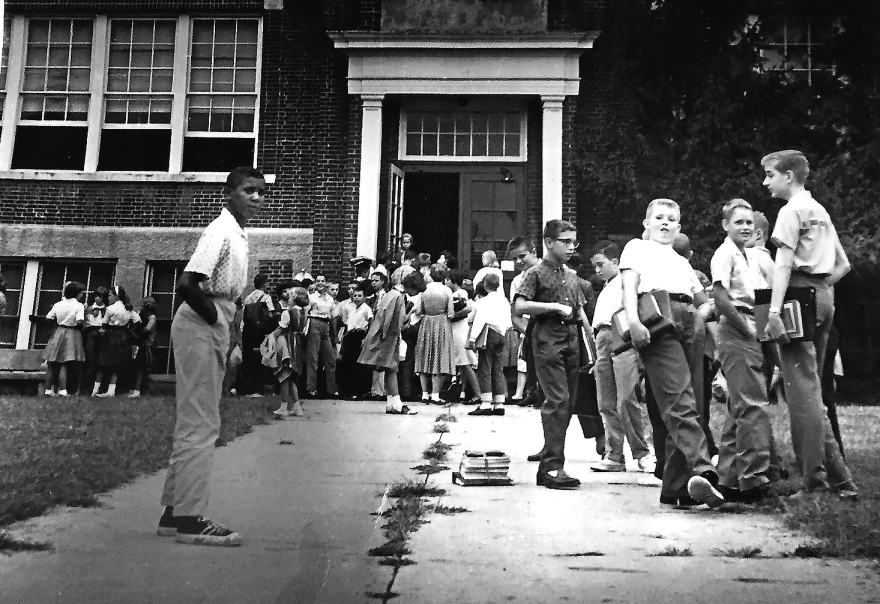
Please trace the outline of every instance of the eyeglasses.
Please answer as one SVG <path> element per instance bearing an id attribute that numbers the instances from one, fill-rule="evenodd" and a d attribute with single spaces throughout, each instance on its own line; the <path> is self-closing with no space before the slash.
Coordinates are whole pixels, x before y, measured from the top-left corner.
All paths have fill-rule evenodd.
<path id="1" fill-rule="evenodd" d="M 563 245 L 577 249 L 579 248 L 580 244 L 577 240 L 571 239 L 561 239 L 557 238 L 556 241 L 563 243 Z"/>

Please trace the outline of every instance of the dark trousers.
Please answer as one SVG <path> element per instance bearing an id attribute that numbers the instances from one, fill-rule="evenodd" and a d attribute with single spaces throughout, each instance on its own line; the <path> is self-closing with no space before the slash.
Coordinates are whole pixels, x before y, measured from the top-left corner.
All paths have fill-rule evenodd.
<path id="1" fill-rule="evenodd" d="M 676 329 L 674 333 L 667 333 L 652 338 L 650 344 L 640 349 L 639 353 L 643 361 L 653 397 L 666 429 L 662 493 L 671 496 L 685 495 L 689 477 L 707 472 L 716 473 L 709 457 L 706 438 L 694 393 L 687 353 L 693 347 L 696 309 L 691 305 L 672 301 L 671 306 Z M 661 435 L 654 433 L 655 448 L 660 449 Z M 702 358 L 699 362 L 702 369 Z"/>
<path id="2" fill-rule="evenodd" d="M 573 324 L 563 324 L 559 321 L 538 320 L 532 332 L 532 353 L 538 382 L 545 396 L 541 410 L 541 414 L 544 437 L 544 446 L 538 472 L 543 473 L 562 469 L 564 465 L 564 451 L 566 434 L 571 418 L 577 391 L 578 371 L 581 364 L 578 328 Z"/>
<path id="3" fill-rule="evenodd" d="M 372 377 L 372 370 L 368 367 L 357 362 L 366 334 L 366 330 L 353 330 L 345 333 L 342 339 L 340 358 L 337 364 L 337 377 L 340 394 L 350 396 L 362 397 L 370 392 Z"/>
<path id="4" fill-rule="evenodd" d="M 493 329 L 488 329 L 486 347 L 478 351 L 478 367 L 477 371 L 480 389 L 484 396 L 491 394 L 497 397 L 506 397 L 507 391 L 506 379 L 504 375 L 502 357 L 505 349 L 506 339 Z"/>
<path id="5" fill-rule="evenodd" d="M 242 336 L 242 361 L 238 375 L 238 392 L 243 395 L 256 393 L 263 394 L 268 375 L 266 367 L 262 365 L 262 359 L 259 347 L 265 337 L 261 334 L 256 334 L 245 331 Z"/>

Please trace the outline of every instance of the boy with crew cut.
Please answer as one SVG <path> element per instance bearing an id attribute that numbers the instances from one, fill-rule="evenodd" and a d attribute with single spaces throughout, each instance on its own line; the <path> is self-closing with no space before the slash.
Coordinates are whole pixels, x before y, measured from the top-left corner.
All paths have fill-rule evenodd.
<path id="1" fill-rule="evenodd" d="M 669 435 L 666 439 L 666 454 L 660 500 L 661 504 L 685 507 L 704 503 L 713 508 L 721 506 L 725 501 L 718 489 L 718 476 L 710 460 L 706 439 L 697 410 L 686 351 L 693 341 L 698 306 L 708 300 L 690 263 L 673 249 L 672 244 L 680 229 L 680 208 L 672 199 L 654 199 L 648 206 L 644 223 L 647 239 L 631 240 L 624 249 L 619 264 L 623 281 L 623 303 L 633 344 L 644 364 L 648 380 Z M 674 332 L 666 332 L 653 336 L 641 322 L 638 313 L 638 295 L 648 293 L 653 290 L 665 290 L 669 294 Z"/>
<path id="2" fill-rule="evenodd" d="M 605 283 L 597 299 L 593 322 L 597 355 L 595 370 L 599 411 L 603 421 L 605 436 L 605 452 L 602 460 L 590 465 L 591 470 L 597 472 L 625 472 L 624 436 L 629 443 L 640 472 L 654 472 L 654 467 L 645 437 L 645 423 L 647 411 L 638 391 L 641 375 L 637 353 L 632 349 L 613 356 L 611 322 L 614 314 L 622 307 L 622 282 L 619 268 L 620 250 L 617 244 L 610 241 L 599 241 L 590 259 L 596 273 Z"/>
<path id="3" fill-rule="evenodd" d="M 576 228 L 571 222 L 555 218 L 546 223 L 543 234 L 547 252 L 541 261 L 526 271 L 515 298 L 514 315 L 518 317 L 528 314 L 532 323 L 532 352 L 537 378 L 545 397 L 541 410 L 544 440 L 537 476 L 537 485 L 552 489 L 578 489 L 581 482 L 564 471 L 564 455 L 565 437 L 571 418 L 577 389 L 578 373 L 582 364 L 579 326 L 590 327 L 583 307 L 586 302 L 575 272 L 565 265 L 578 246 Z"/>
<path id="4" fill-rule="evenodd" d="M 243 227 L 261 211 L 265 193 L 265 180 L 259 169 L 243 166 L 231 171 L 225 183 L 226 206 L 202 233 L 195 250 L 175 289 L 183 301 L 174 316 L 171 331 L 176 373 L 176 419 L 171 456 L 161 499 L 165 510 L 159 522 L 158 535 L 175 536 L 178 542 L 201 545 L 236 546 L 242 543 L 241 535 L 204 517 L 208 503 L 209 480 L 213 463 L 215 443 L 220 433 L 219 406 L 230 334 L 230 326 L 236 314 L 236 300 L 240 298 L 247 283 L 248 241 Z"/>
<path id="5" fill-rule="evenodd" d="M 786 150 L 767 154 L 761 161 L 765 176 L 763 183 L 773 197 L 785 200 L 786 204 L 779 211 L 771 238 L 777 247 L 771 299 L 766 334 L 778 344 L 781 368 L 791 420 L 791 440 L 802 474 L 804 491 L 825 491 L 832 487 L 842 499 L 856 500 L 858 491 L 837 444 L 822 402 L 820 380 L 827 343 L 834 315 L 834 286 L 850 269 L 850 264 L 826 209 L 814 199 L 804 186 L 810 170 L 808 162 L 802 151 Z M 789 342 L 780 314 L 786 290 L 790 287 L 814 287 L 816 294 L 816 326 L 814 341 Z"/>

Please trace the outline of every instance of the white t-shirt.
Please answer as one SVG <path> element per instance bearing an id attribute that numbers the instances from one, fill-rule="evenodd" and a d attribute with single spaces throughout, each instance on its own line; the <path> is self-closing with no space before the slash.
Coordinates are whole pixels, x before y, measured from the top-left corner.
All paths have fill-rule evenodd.
<path id="1" fill-rule="evenodd" d="M 606 283 L 604 287 L 597 297 L 593 321 L 593 327 L 597 328 L 603 325 L 607 326 L 611 325 L 613 315 L 622 308 L 623 304 L 622 280 L 619 274 Z"/>
<path id="2" fill-rule="evenodd" d="M 619 266 L 621 271 L 632 270 L 638 273 L 640 277 L 637 293 L 645 293 L 654 290 L 664 290 L 671 294 L 680 294 L 692 296 L 703 291 L 703 287 L 689 262 L 675 251 L 671 245 L 665 245 L 652 241 L 635 239 L 627 243 L 621 255 Z"/>
<path id="3" fill-rule="evenodd" d="M 370 321 L 373 317 L 373 312 L 369 305 L 364 302 L 363 304 L 350 312 L 345 323 L 347 329 L 351 331 L 359 329 L 364 330 L 368 329 Z"/>

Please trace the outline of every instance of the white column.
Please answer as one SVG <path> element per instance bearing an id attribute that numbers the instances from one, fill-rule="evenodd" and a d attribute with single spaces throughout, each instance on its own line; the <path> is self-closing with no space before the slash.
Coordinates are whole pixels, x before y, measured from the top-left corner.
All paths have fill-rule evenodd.
<path id="1" fill-rule="evenodd" d="M 543 204 L 543 221 L 562 218 L 562 118 L 563 96 L 542 96 L 543 109 L 542 152 Z"/>
<path id="2" fill-rule="evenodd" d="M 31 324 L 30 315 L 36 312 L 35 306 L 36 294 L 39 270 L 39 260 L 28 260 L 26 265 L 24 278 L 21 293 L 19 323 L 16 341 L 16 349 L 28 349 L 30 342 Z"/>
<path id="3" fill-rule="evenodd" d="M 360 180 L 359 193 L 357 243 L 356 254 L 374 258 L 377 250 L 381 163 L 382 111 L 383 95 L 362 95 L 363 106 L 362 113 Z"/>

